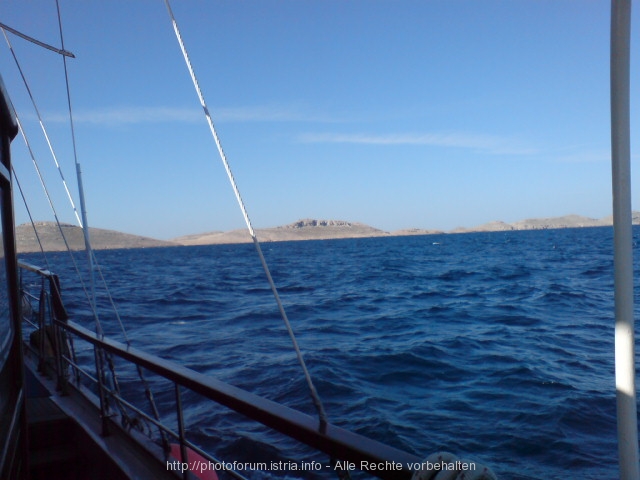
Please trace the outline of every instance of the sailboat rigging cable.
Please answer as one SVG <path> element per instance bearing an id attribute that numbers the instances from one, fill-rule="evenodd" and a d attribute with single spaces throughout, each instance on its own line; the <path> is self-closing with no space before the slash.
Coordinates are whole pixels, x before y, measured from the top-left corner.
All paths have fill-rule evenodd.
<path id="1" fill-rule="evenodd" d="M 43 245 L 36 227 L 35 226 L 35 222 L 32 215 L 31 210 L 28 205 L 25 195 L 20 182 L 17 176 L 17 173 L 12 165 L 12 172 L 13 178 L 17 186 L 24 205 L 35 235 L 39 248 L 44 260 L 48 270 L 51 270 L 48 260 L 45 254 Z"/>
<path id="2" fill-rule="evenodd" d="M 100 275 L 102 282 L 126 343 L 130 346 L 130 341 L 119 313 L 100 268 L 96 257 L 91 245 L 90 238 L 81 168 L 78 158 L 75 133 L 75 126 L 72 107 L 69 78 L 66 57 L 63 55 L 63 66 L 65 81 L 72 146 L 74 161 L 76 168 L 76 173 L 80 203 L 80 207 L 82 220 L 79 224 L 83 231 L 83 235 L 85 246 L 90 277 L 91 301 L 95 304 L 96 300 L 95 285 L 95 270 L 97 269 Z M 56 5 L 60 40 L 62 49 L 64 50 L 64 41 L 61 14 L 58 0 L 56 0 Z"/>
<path id="3" fill-rule="evenodd" d="M 65 179 L 63 172 L 49 138 L 47 131 L 32 93 L 16 54 L 1 24 L 0 24 L 9 48 L 34 108 L 42 130 L 62 181 L 68 198 L 74 212 L 79 227 L 83 229 L 83 233 L 87 231 L 84 227 L 86 223 L 81 220 Z M 35 156 L 20 122 L 16 111 L 20 131 L 26 144 L 52 211 L 65 245 L 66 249 L 70 251 L 70 247 L 62 230 L 60 221 L 37 163 Z M 65 61 L 64 65 L 67 90 L 69 112 L 71 121 L 72 138 L 74 154 L 77 169 L 79 169 L 77 158 L 76 149 L 73 120 L 71 108 L 70 94 L 67 69 L 66 66 L 66 58 L 63 57 Z M 130 343 L 123 323 L 111 296 L 106 283 L 101 275 L 102 280 L 113 308 L 121 330 L 128 345 Z M 80 279 L 88 299 L 91 305 L 92 312 L 98 323 L 100 323 L 95 305 L 93 290 L 90 297 L 82 280 L 82 279 Z M 91 249 L 90 249 L 92 265 L 99 267 L 97 260 Z M 73 256 L 72 259 L 77 275 L 80 277 L 79 269 Z M 102 330 L 100 325 L 98 332 L 101 336 Z M 83 202 L 83 196 L 81 193 L 81 206 Z M 63 40 L 61 32 L 61 42 Z"/>
<path id="4" fill-rule="evenodd" d="M 80 165 L 78 159 L 75 132 L 70 91 L 68 70 L 67 66 L 66 57 L 62 56 L 66 90 L 69 120 L 73 155 L 76 168 L 76 173 L 82 220 L 81 224 L 87 257 L 91 294 L 91 301 L 96 302 L 94 265 L 92 249 L 90 241 L 85 200 Z M 62 49 L 64 50 L 64 40 L 59 2 L 56 0 L 56 5 L 60 40 Z"/>
<path id="5" fill-rule="evenodd" d="M 98 264 L 90 244 L 82 184 L 76 146 L 66 57 L 71 55 L 63 55 L 64 69 L 73 148 L 81 200 L 82 221 L 81 220 L 49 137 L 41 115 L 16 54 L 2 24 L 0 24 L 4 36 L 34 108 L 40 125 L 79 226 L 83 231 L 89 265 L 91 282 L 91 295 L 87 290 L 75 258 L 71 254 L 71 249 L 63 230 L 56 210 L 32 149 L 16 112 L 16 119 L 26 145 L 56 222 L 59 231 L 81 284 L 90 306 L 95 322 L 96 333 L 101 337 L 105 334 L 97 311 L 95 290 L 94 269 Z M 96 363 L 99 377 L 103 383 L 107 383 L 113 390 L 119 393 L 119 385 L 112 357 L 103 353 L 97 353 Z M 149 386 L 140 367 L 136 370 L 142 383 L 152 412 L 155 418 L 159 420 L 159 413 Z M 101 278 L 126 343 L 131 345 L 125 328 L 101 271 Z M 35 43 L 60 53 L 65 50 L 59 6 L 56 0 L 62 50 L 55 49 L 36 41 Z M 41 251 L 44 251 L 32 218 L 29 214 Z M 126 412 L 118 405 L 123 418 L 130 424 L 132 423 Z M 168 442 L 165 435 L 161 432 L 162 440 L 168 450 Z M 110 375 L 106 375 L 105 364 L 110 371 Z"/>
<path id="6" fill-rule="evenodd" d="M 52 198 L 50 194 L 30 143 L 22 126 L 20 119 L 16 112 L 16 119 L 21 134 L 25 143 L 43 190 L 53 214 L 59 232 L 67 250 L 71 253 L 71 249 L 65 234 L 64 234 L 60 220 Z M 88 292 L 80 274 L 80 270 L 74 257 L 70 254 L 71 261 L 74 267 L 75 271 L 79 278 L 80 283 L 86 295 L 88 296 Z M 100 331 L 99 335 L 102 335 L 102 328 L 97 313 L 92 305 L 95 320 Z"/>
<path id="7" fill-rule="evenodd" d="M 91 299 L 94 311 L 97 311 L 95 285 L 95 271 L 97 267 L 107 295 L 127 345 L 131 346 L 126 330 L 98 263 L 91 245 L 81 168 L 78 158 L 75 134 L 69 77 L 66 56 L 62 56 L 65 81 L 70 128 L 75 166 L 82 219 L 81 226 L 83 233 L 90 277 Z M 143 386 L 148 403 L 154 418 L 159 421 L 160 415 L 152 391 L 140 366 L 136 364 L 136 372 Z M 60 40 L 60 45 L 64 51 L 64 39 L 59 1 L 56 0 L 56 6 Z M 115 370 L 111 356 L 107 357 L 117 391 L 119 392 Z M 165 451 L 169 449 L 169 444 L 165 432 L 160 429 L 160 435 Z M 124 419 L 130 420 L 124 409 L 119 407 Z"/>
<path id="8" fill-rule="evenodd" d="M 299 363 L 302 369 L 314 404 L 319 416 L 320 424 L 320 431 L 325 431 L 328 422 L 327 416 L 320 398 L 314 385 L 281 300 L 278 291 L 267 264 L 255 232 L 252 226 L 248 213 L 241 196 L 215 128 L 211 116 L 188 55 L 176 20 L 168 0 L 164 0 L 173 26 L 173 28 L 178 42 L 208 124 L 210 130 L 217 147 L 220 157 L 242 213 L 247 227 L 252 239 L 284 323 L 293 345 Z"/>
<path id="9" fill-rule="evenodd" d="M 18 31 L 6 25 L 7 24 L 0 23 L 0 28 L 7 31 L 28 41 L 49 50 L 59 54 L 65 57 L 75 58 L 75 55 L 71 52 L 64 50 L 65 48 L 59 49 L 36 39 Z"/>
<path id="10" fill-rule="evenodd" d="M 80 226 L 82 227 L 82 222 L 79 216 L 74 202 L 63 174 L 54 149 L 52 145 L 41 115 L 27 81 L 11 43 L 4 29 L 3 30 L 3 34 L 23 81 L 36 113 L 39 123 L 60 176 L 68 198 L 72 206 L 76 218 Z"/>
<path id="11" fill-rule="evenodd" d="M 68 189 L 51 143 L 38 108 L 26 78 L 6 33 L 3 28 L 3 34 L 6 40 L 22 79 L 38 118 L 39 123 L 64 184 L 65 189 L 74 211 L 77 220 L 81 224 L 78 214 Z M 34 153 L 18 115 L 14 108 L 17 123 L 22 136 L 28 150 L 41 185 L 53 214 L 56 223 L 67 251 L 72 252 L 62 228 L 61 223 L 52 199 Z M 89 300 L 96 325 L 96 331 L 98 335 L 103 335 L 103 330 L 95 306 L 91 300 L 85 284 L 83 280 L 78 266 L 73 255 L 70 255 L 71 260 L 85 294 Z"/>

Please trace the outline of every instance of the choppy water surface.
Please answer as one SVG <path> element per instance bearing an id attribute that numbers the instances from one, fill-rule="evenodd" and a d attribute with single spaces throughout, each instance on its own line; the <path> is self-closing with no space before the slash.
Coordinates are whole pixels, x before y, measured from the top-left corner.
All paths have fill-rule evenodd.
<path id="1" fill-rule="evenodd" d="M 423 457 L 442 449 L 490 465 L 501 478 L 616 478 L 618 474 L 616 439 L 613 328 L 612 230 L 605 228 L 467 234 L 347 240 L 271 243 L 262 247 L 331 422 Z M 98 257 L 133 344 L 247 390 L 311 414 L 313 410 L 295 355 L 252 245 L 230 245 L 99 252 Z M 296 443 L 262 428 L 222 408 L 186 394 L 189 434 L 224 461 L 325 460 Z M 50 256 L 51 268 L 60 272 L 68 310 L 82 320 L 87 312 L 80 289 L 64 279 L 69 273 L 66 255 Z M 169 415 L 173 392 L 151 377 L 162 411 Z M 106 314 L 107 330 L 118 333 L 113 320 Z"/>

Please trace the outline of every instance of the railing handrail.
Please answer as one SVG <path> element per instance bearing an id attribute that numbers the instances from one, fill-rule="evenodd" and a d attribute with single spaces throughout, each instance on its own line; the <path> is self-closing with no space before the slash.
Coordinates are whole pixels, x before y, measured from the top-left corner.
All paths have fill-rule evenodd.
<path id="1" fill-rule="evenodd" d="M 48 270 L 42 268 L 24 261 L 18 261 L 19 268 L 27 270 L 36 273 L 45 277 L 50 278 L 54 276 L 54 274 Z"/>
<path id="2" fill-rule="evenodd" d="M 68 315 L 64 306 L 61 295 L 58 275 L 57 275 L 50 271 L 45 269 L 23 261 L 18 261 L 18 265 L 19 269 L 23 269 L 37 274 L 47 279 L 50 287 L 49 291 L 51 296 L 52 308 L 57 319 L 62 320 L 68 319 Z"/>
<path id="3" fill-rule="evenodd" d="M 355 468 L 360 469 L 364 462 L 374 468 L 366 469 L 372 474 L 384 479 L 406 479 L 412 475 L 409 465 L 422 461 L 416 456 L 328 423 L 325 433 L 319 431 L 319 420 L 306 414 L 264 398 L 200 373 L 178 364 L 106 337 L 100 338 L 93 332 L 71 321 L 66 322 L 56 321 L 56 325 L 92 344 L 97 347 L 142 367 L 214 401 L 318 450 L 326 453 L 333 458 L 356 463 Z M 388 468 L 378 468 L 381 464 L 387 467 L 391 464 L 402 466 L 400 470 Z"/>

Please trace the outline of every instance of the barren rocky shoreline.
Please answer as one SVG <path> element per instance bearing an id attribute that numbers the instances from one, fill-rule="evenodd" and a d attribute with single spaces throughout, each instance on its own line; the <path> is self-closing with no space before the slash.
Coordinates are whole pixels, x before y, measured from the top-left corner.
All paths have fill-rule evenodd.
<path id="1" fill-rule="evenodd" d="M 612 217 L 597 219 L 576 215 L 568 215 L 559 217 L 528 219 L 510 223 L 495 221 L 473 227 L 459 227 L 447 232 L 441 230 L 411 229 L 406 229 L 388 232 L 361 223 L 332 220 L 325 220 L 305 219 L 283 226 L 257 230 L 257 235 L 260 241 L 276 241 L 345 238 L 355 238 L 389 236 L 423 235 L 449 233 L 487 232 L 492 231 L 527 230 L 590 227 L 605 226 L 612 225 Z M 175 238 L 171 241 L 184 245 L 220 244 L 250 242 L 251 239 L 247 231 L 243 229 L 226 232 L 212 232 Z M 633 224 L 640 224 L 640 212 L 633 212 Z"/>
<path id="2" fill-rule="evenodd" d="M 560 217 L 528 219 L 510 223 L 495 221 L 473 227 L 459 227 L 447 232 L 439 230 L 409 229 L 387 232 L 362 223 L 337 220 L 302 219 L 288 225 L 255 230 L 258 238 L 261 242 L 376 237 L 478 232 L 570 228 L 606 226 L 612 225 L 612 216 L 598 219 L 575 215 L 567 215 Z M 95 228 L 89 228 L 93 248 L 97 250 L 104 249 L 145 248 L 168 246 L 250 243 L 251 239 L 246 229 L 241 229 L 224 232 L 210 232 L 179 237 L 166 241 L 110 230 Z M 60 228 L 53 222 L 37 222 L 35 226 L 41 243 L 46 251 L 66 251 L 65 238 L 71 250 L 80 250 L 84 248 L 83 232 L 79 227 L 63 223 Z M 32 224 L 24 224 L 16 227 L 16 232 L 18 251 L 22 253 L 41 251 Z M 633 212 L 633 224 L 640 224 L 640 212 Z"/>
<path id="3" fill-rule="evenodd" d="M 17 249 L 19 253 L 36 252 L 40 251 L 39 239 L 44 251 L 67 251 L 67 243 L 71 250 L 84 250 L 84 236 L 81 228 L 71 224 L 61 224 L 59 228 L 55 222 L 35 222 L 35 225 L 23 224 L 16 227 L 16 235 Z M 174 242 L 159 240 L 106 229 L 94 228 L 89 228 L 92 247 L 97 250 L 108 249 L 120 249 L 171 246 L 180 245 Z M 34 229 L 34 225 L 37 232 L 37 237 Z"/>

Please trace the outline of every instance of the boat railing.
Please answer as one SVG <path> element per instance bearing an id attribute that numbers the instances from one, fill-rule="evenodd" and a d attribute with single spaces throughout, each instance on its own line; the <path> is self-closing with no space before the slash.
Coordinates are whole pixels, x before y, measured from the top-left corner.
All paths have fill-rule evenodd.
<path id="1" fill-rule="evenodd" d="M 420 462 L 421 458 L 331 424 L 321 425 L 318 419 L 296 410 L 241 389 L 173 362 L 96 333 L 70 320 L 63 305 L 58 278 L 49 271 L 20 261 L 20 269 L 38 276 L 41 282 L 38 295 L 30 294 L 23 285 L 23 318 L 30 326 L 30 348 L 36 351 L 40 359 L 39 368 L 52 370 L 56 374 L 58 388 L 63 392 L 71 388 L 79 389 L 84 379 L 90 383 L 96 392 L 102 419 L 103 435 L 108 435 L 111 427 L 129 417 L 135 417 L 159 430 L 165 458 L 169 462 L 169 438 L 179 446 L 180 458 L 189 458 L 189 450 L 196 452 L 210 463 L 209 469 L 223 470 L 237 478 L 245 478 L 233 468 L 234 464 L 216 459 L 188 439 L 182 403 L 184 392 L 189 391 L 226 407 L 327 455 L 336 464 L 323 466 L 322 471 L 334 471 L 338 474 L 351 469 L 364 470 L 377 477 L 388 479 L 409 479 L 413 473 L 411 468 Z M 87 342 L 94 348 L 94 358 L 114 357 L 156 375 L 172 383 L 177 428 L 167 425 L 124 398 L 114 384 L 106 366 L 101 373 L 97 360 L 95 373 L 89 372 L 76 357 L 74 344 L 79 341 Z M 319 462 L 306 462 L 311 474 L 318 473 Z M 188 470 L 183 472 L 184 478 L 189 478 Z M 265 471 L 270 469 L 265 461 Z"/>

